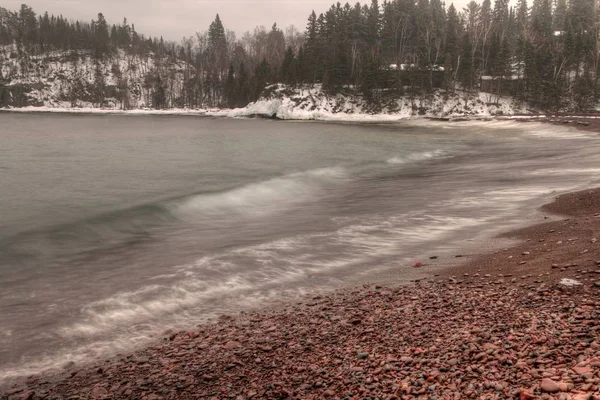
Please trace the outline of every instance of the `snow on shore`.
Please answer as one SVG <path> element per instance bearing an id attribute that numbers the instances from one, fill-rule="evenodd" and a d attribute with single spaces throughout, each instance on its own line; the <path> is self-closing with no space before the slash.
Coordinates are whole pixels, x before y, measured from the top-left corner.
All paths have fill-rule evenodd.
<path id="1" fill-rule="evenodd" d="M 306 120 L 348 122 L 389 122 L 418 117 L 435 118 L 480 118 L 528 114 L 525 105 L 516 103 L 511 97 L 498 97 L 485 93 L 456 92 L 451 94 L 440 91 L 418 97 L 404 96 L 386 103 L 376 109 L 359 94 L 348 94 L 328 95 L 319 85 L 290 88 L 284 85 L 274 85 L 266 89 L 266 94 L 259 100 L 243 108 L 230 109 L 183 109 L 179 108 L 163 109 L 139 108 L 128 110 L 123 110 L 116 108 L 93 108 L 90 103 L 74 108 L 68 102 L 60 101 L 45 102 L 45 106 L 0 109 L 0 111 L 95 114 L 146 115 L 183 115 L 240 118 L 257 117 L 287 120 Z"/>
<path id="2" fill-rule="evenodd" d="M 226 116 L 235 117 L 259 116 L 287 120 L 362 121 L 391 121 L 419 116 L 435 118 L 472 117 L 486 117 L 528 113 L 524 104 L 519 104 L 509 97 L 499 97 L 484 93 L 473 94 L 465 92 L 447 93 L 440 91 L 417 97 L 403 96 L 396 100 L 390 101 L 377 108 L 369 105 L 360 94 L 345 95 L 341 94 L 331 96 L 324 92 L 319 85 L 290 88 L 283 85 L 274 85 L 266 89 L 268 94 L 258 101 L 250 104 L 246 107 L 229 111 Z"/>
<path id="3" fill-rule="evenodd" d="M 117 115 L 172 115 L 195 116 L 203 116 L 224 117 L 228 115 L 228 110 L 212 109 L 185 109 L 181 108 L 163 109 L 152 109 L 146 108 L 142 109 L 122 110 L 118 109 L 83 107 L 79 108 L 65 107 L 43 107 L 29 106 L 18 108 L 8 108 L 0 109 L 0 112 L 32 113 L 58 113 L 81 114 Z"/>

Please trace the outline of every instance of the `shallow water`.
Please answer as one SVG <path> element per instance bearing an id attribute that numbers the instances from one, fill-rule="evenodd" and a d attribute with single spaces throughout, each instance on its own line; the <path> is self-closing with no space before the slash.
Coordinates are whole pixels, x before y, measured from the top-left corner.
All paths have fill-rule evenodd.
<path id="1" fill-rule="evenodd" d="M 150 341 L 170 327 L 189 327 L 223 313 L 234 312 L 331 288 L 394 267 L 400 280 L 414 277 L 409 261 L 427 254 L 450 252 L 474 237 L 514 225 L 547 195 L 597 184 L 600 161 L 600 143 L 596 135 L 556 126 L 513 122 L 476 122 L 447 124 L 419 121 L 374 125 L 308 123 L 187 117 L 34 115 L 0 114 L 0 379 L 10 379 L 132 350 Z"/>

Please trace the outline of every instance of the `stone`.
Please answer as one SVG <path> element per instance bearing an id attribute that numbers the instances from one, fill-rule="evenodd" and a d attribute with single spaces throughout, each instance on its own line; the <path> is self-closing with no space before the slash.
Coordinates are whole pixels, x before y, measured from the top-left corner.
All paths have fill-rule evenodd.
<path id="1" fill-rule="evenodd" d="M 241 343 L 240 343 L 236 341 L 230 341 L 226 343 L 224 347 L 227 349 L 232 349 L 241 347 Z"/>
<path id="2" fill-rule="evenodd" d="M 574 372 L 580 375 L 583 375 L 588 373 L 591 372 L 591 368 L 586 366 L 576 366 L 571 369 L 574 371 Z"/>
<path id="3" fill-rule="evenodd" d="M 560 391 L 560 387 L 559 383 L 549 378 L 543 378 L 540 384 L 540 388 L 543 392 L 550 393 L 556 393 Z"/>
<path id="4" fill-rule="evenodd" d="M 588 393 L 579 393 L 574 395 L 569 399 L 572 400 L 590 400 L 592 399 L 592 395 Z"/>
<path id="5" fill-rule="evenodd" d="M 559 285 L 567 287 L 581 286 L 582 284 L 582 283 L 576 280 L 567 278 L 563 278 L 559 283 Z"/>
<path id="6" fill-rule="evenodd" d="M 535 399 L 535 396 L 525 391 L 521 391 L 519 395 L 519 400 L 530 400 Z"/>
<path id="7" fill-rule="evenodd" d="M 96 386 L 92 391 L 92 397 L 96 399 L 104 399 L 108 394 L 108 393 L 107 389 L 101 386 Z"/>

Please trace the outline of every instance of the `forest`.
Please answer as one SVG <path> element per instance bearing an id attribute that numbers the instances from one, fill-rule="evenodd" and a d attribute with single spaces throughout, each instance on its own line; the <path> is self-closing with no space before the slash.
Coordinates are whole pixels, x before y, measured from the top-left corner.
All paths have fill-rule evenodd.
<path id="1" fill-rule="evenodd" d="M 535 107 L 552 110 L 569 109 L 584 111 L 594 108 L 598 95 L 599 43 L 600 37 L 597 4 L 594 0 L 535 0 L 529 5 L 526 0 L 520 0 L 512 7 L 507 0 L 472 2 L 460 10 L 439 0 L 373 0 L 368 4 L 334 4 L 324 13 L 310 13 L 305 30 L 301 31 L 292 26 L 282 30 L 275 22 L 269 30 L 261 26 L 238 37 L 232 30 L 227 30 L 218 14 L 208 29 L 176 42 L 140 34 L 126 19 L 121 23 L 109 25 L 101 12 L 92 22 L 74 21 L 61 16 L 38 14 L 26 4 L 14 12 L 0 7 L 0 46 L 11 46 L 17 50 L 9 57 L 20 59 L 26 65 L 29 57 L 56 51 L 90 52 L 98 63 L 118 51 L 155 57 L 156 69 L 145 78 L 153 93 L 153 107 L 241 107 L 257 99 L 270 83 L 284 83 L 290 86 L 320 84 L 326 93 L 359 93 L 369 101 L 376 102 L 387 96 L 426 94 L 434 90 L 457 91 L 476 91 L 483 87 L 483 79 L 487 79 L 486 90 L 510 95 Z M 168 69 L 161 69 L 162 60 L 180 60 L 187 65 L 182 91 L 176 98 L 169 96 L 166 76 Z M 101 99 L 106 89 L 103 74 L 97 73 L 88 91 Z M 11 76 L 0 76 L 0 80 L 10 81 Z M 116 89 L 126 90 L 127 82 Z"/>

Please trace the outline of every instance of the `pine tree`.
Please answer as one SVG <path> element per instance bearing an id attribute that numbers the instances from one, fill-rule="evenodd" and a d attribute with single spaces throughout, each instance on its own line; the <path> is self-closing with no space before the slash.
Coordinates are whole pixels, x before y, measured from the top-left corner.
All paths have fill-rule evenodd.
<path id="1" fill-rule="evenodd" d="M 553 18 L 553 30 L 559 32 L 563 32 L 565 29 L 565 22 L 567 14 L 567 5 L 566 0 L 555 0 L 555 8 Z"/>
<path id="2" fill-rule="evenodd" d="M 225 86 L 225 95 L 226 103 L 228 108 L 234 108 L 236 103 L 236 91 L 235 72 L 233 64 L 230 64 L 227 80 Z"/>
<path id="3" fill-rule="evenodd" d="M 265 87 L 267 86 L 271 68 L 266 59 L 263 59 L 260 64 L 259 64 L 255 73 L 255 83 L 254 92 L 252 98 L 253 101 L 256 101 L 260 96 Z"/>
<path id="4" fill-rule="evenodd" d="M 109 49 L 109 35 L 108 26 L 106 21 L 102 13 L 99 13 L 97 17 L 98 18 L 94 25 L 95 27 L 94 35 L 95 47 L 95 56 L 97 59 L 101 59 L 108 53 Z"/>
<path id="5" fill-rule="evenodd" d="M 446 41 L 446 45 L 445 52 L 446 56 L 445 63 L 445 71 L 447 76 L 446 81 L 448 85 L 456 79 L 457 70 L 459 66 L 459 59 L 461 51 L 460 45 L 461 35 L 461 23 L 456 10 L 453 4 L 451 4 L 448 9 L 447 15 L 446 34 L 445 33 Z M 449 66 L 451 70 L 447 70 Z"/>
<path id="6" fill-rule="evenodd" d="M 247 74 L 244 62 L 242 61 L 240 65 L 239 73 L 239 77 L 237 81 L 236 92 L 236 107 L 244 107 L 249 103 L 250 99 L 250 88 L 248 74 Z"/>
<path id="7" fill-rule="evenodd" d="M 280 75 L 281 77 L 281 81 L 287 84 L 296 84 L 295 57 L 292 47 L 288 47 L 286 51 L 284 59 L 281 67 L 281 71 Z"/>
<path id="8" fill-rule="evenodd" d="M 94 83 L 93 87 L 94 93 L 94 101 L 100 108 L 104 103 L 106 91 L 106 86 L 105 77 L 100 63 L 96 61 L 94 72 Z"/>

